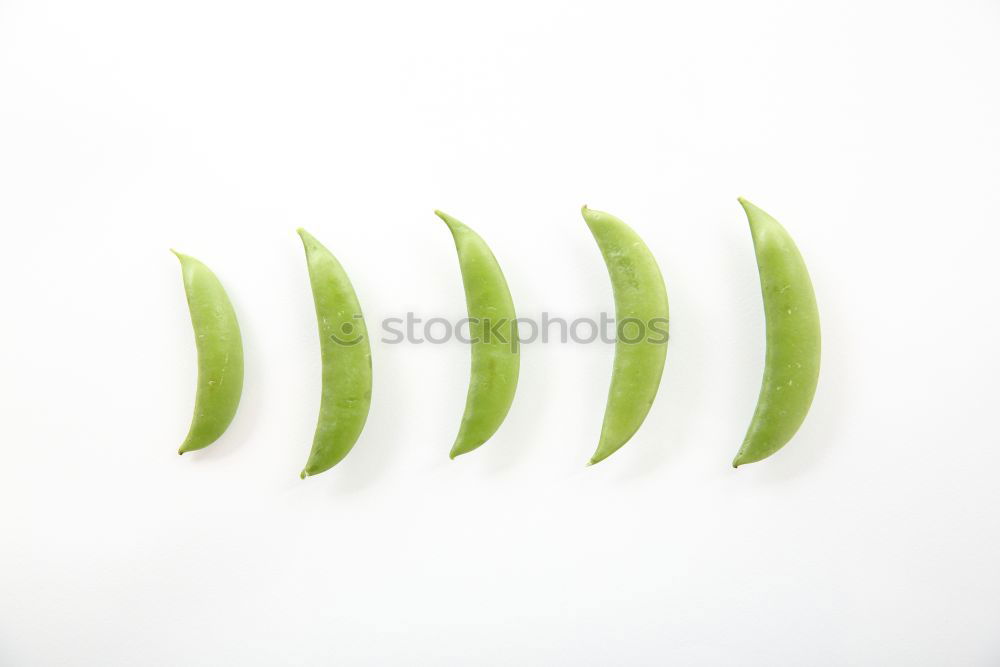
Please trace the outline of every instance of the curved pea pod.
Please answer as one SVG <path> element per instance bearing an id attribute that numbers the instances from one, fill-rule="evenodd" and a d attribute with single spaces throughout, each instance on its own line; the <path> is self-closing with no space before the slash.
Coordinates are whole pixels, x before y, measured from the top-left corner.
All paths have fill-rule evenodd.
<path id="1" fill-rule="evenodd" d="M 482 445 L 496 432 L 508 413 L 515 394 L 519 372 L 519 344 L 514 306 L 505 278 L 491 250 L 478 234 L 456 219 L 440 211 L 434 211 L 450 228 L 456 247 L 465 291 L 469 321 L 472 358 L 470 380 L 465 408 L 459 431 L 450 453 L 451 458 L 470 452 Z"/>
<path id="2" fill-rule="evenodd" d="M 817 387 L 820 366 L 821 338 L 818 308 L 809 274 L 798 248 L 786 230 L 771 216 L 745 199 L 739 198 L 747 215 L 753 240 L 760 278 L 766 324 L 766 356 L 762 384 L 755 412 L 741 447 L 733 462 L 734 467 L 762 460 L 773 454 L 790 441 L 806 418 Z"/>
<path id="3" fill-rule="evenodd" d="M 614 295 L 617 329 L 617 337 L 611 383 L 599 443 L 589 464 L 598 463 L 614 453 L 631 439 L 646 418 L 658 390 L 665 363 L 669 322 L 669 309 L 666 288 L 656 260 L 642 239 L 626 224 L 610 214 L 584 207 L 581 212 L 600 249 L 608 270 Z M 628 339 L 626 329 L 629 325 L 640 328 L 635 340 Z"/>
<path id="4" fill-rule="evenodd" d="M 319 328 L 322 365 L 322 388 L 318 421 L 309 457 L 300 477 L 304 478 L 324 472 L 343 460 L 351 450 L 360 436 L 368 417 L 372 391 L 372 370 L 369 337 L 358 300 L 349 278 L 339 262 L 320 242 L 302 228 L 297 231 L 304 246 Z"/>
<path id="5" fill-rule="evenodd" d="M 234 418 L 240 401 L 244 377 L 244 360 L 241 334 L 233 307 L 219 279 L 205 264 L 192 257 L 173 251 L 180 261 L 186 295 L 194 331 L 198 358 L 198 377 L 194 413 L 188 434 L 179 449 L 179 454 L 204 448 L 216 441 L 225 431 Z"/>

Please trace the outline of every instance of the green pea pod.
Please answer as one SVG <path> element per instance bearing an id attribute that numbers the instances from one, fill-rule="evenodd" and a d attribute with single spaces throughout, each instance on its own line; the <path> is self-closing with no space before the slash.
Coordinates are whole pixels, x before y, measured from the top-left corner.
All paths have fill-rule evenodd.
<path id="1" fill-rule="evenodd" d="M 198 379 L 194 413 L 188 435 L 179 449 L 179 454 L 204 448 L 216 441 L 225 431 L 233 419 L 240 401 L 244 376 L 244 361 L 241 334 L 233 307 L 221 283 L 213 272 L 199 260 L 172 250 L 180 261 L 184 284 L 195 336 L 198 358 Z"/>
<path id="2" fill-rule="evenodd" d="M 448 226 L 455 240 L 466 296 L 472 353 L 471 375 L 465 409 L 458 435 L 450 453 L 451 458 L 470 452 L 482 445 L 496 432 L 508 413 L 515 393 L 519 371 L 519 344 L 514 306 L 505 278 L 492 252 L 479 235 L 456 219 L 440 211 L 434 211 Z"/>
<path id="3" fill-rule="evenodd" d="M 665 362 L 669 324 L 669 312 L 666 288 L 656 260 L 642 239 L 626 224 L 610 214 L 584 207 L 581 212 L 601 251 L 610 275 L 615 303 L 617 336 L 612 377 L 599 444 L 588 465 L 602 461 L 627 443 L 637 431 L 646 417 L 658 390 Z"/>
<path id="4" fill-rule="evenodd" d="M 776 219 L 741 197 L 740 202 L 748 216 L 760 277 L 766 323 L 766 355 L 763 379 L 756 409 L 743 443 L 733 462 L 733 466 L 760 461 L 776 452 L 792 438 L 806 417 L 817 386 L 820 364 L 821 338 L 818 310 L 812 284 L 804 261 L 791 237 Z"/>
<path id="5" fill-rule="evenodd" d="M 324 472 L 344 459 L 357 441 L 365 425 L 370 408 L 372 385 L 372 371 L 369 338 L 358 300 L 348 277 L 341 265 L 329 251 L 301 227 L 298 231 L 304 245 L 319 328 L 322 363 L 322 389 L 319 417 L 309 458 L 300 476 L 304 478 Z"/>

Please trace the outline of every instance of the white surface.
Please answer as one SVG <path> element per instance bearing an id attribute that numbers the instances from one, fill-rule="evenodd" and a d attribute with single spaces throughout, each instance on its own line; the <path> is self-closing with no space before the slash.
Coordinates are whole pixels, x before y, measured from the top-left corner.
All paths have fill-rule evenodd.
<path id="1" fill-rule="evenodd" d="M 618 3 L 95 2 L 5 0 L 0 6 L 0 217 L 3 241 L 0 370 L 0 665 L 75 665 L 996 665 L 1000 658 L 1000 452 L 997 420 L 1000 137 L 1000 7 L 996 2 L 676 3 L 661 9 Z M 297 479 L 312 437 L 319 390 L 318 343 L 303 253 L 293 229 L 303 224 L 335 251 L 351 275 L 371 325 L 404 312 L 459 318 L 465 305 L 452 241 L 432 208 L 454 213 L 488 239 L 505 270 L 521 315 L 593 316 L 613 306 L 604 265 L 577 209 L 583 203 L 615 213 L 642 233 L 660 260 L 671 293 L 672 337 L 663 386 L 647 422 L 632 442 L 598 467 L 584 467 L 597 441 L 614 349 L 608 345 L 532 345 L 523 351 L 521 384 L 509 419 L 489 445 L 452 463 L 447 456 L 464 405 L 469 351 L 460 345 L 376 345 L 374 398 L 368 428 L 345 463 L 314 480 Z M 763 322 L 751 241 L 736 196 L 745 195 L 783 221 L 800 245 L 816 284 L 824 328 L 824 366 L 813 411 L 797 438 L 773 459 L 735 471 L 729 467 L 754 407 L 763 363 Z M 225 438 L 204 452 L 177 457 L 193 403 L 196 352 L 172 246 L 197 256 L 218 271 L 236 306 L 246 339 L 246 385 L 240 412 Z"/>

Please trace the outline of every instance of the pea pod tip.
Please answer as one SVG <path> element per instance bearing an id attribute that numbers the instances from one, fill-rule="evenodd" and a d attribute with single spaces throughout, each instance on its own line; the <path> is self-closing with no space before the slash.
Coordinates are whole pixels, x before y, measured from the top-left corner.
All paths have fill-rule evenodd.
<path id="1" fill-rule="evenodd" d="M 762 458 L 747 452 L 745 452 L 741 449 L 737 454 L 732 463 L 733 468 L 735 469 L 741 466 L 758 462 L 767 457 Z"/>
<path id="2" fill-rule="evenodd" d="M 748 216 L 754 211 L 759 212 L 763 212 L 761 209 L 747 199 L 741 196 L 742 197 L 737 197 L 737 200 L 740 204 Z"/>
<path id="3" fill-rule="evenodd" d="M 476 448 L 464 448 L 460 449 L 457 444 L 449 451 L 449 459 L 453 460 L 462 455 L 467 454 L 474 450 Z"/>
<path id="4" fill-rule="evenodd" d="M 591 466 L 601 462 L 606 459 L 618 449 L 607 449 L 603 441 L 599 443 L 597 450 L 588 461 L 587 466 Z"/>
<path id="5" fill-rule="evenodd" d="M 449 228 L 454 233 L 464 226 L 460 221 L 448 214 L 435 208 L 434 214 L 442 220 Z"/>
<path id="6" fill-rule="evenodd" d="M 732 462 L 732 467 L 735 469 L 743 465 L 754 462 L 754 460 L 749 459 L 745 453 L 745 442 L 738 451 Z"/>

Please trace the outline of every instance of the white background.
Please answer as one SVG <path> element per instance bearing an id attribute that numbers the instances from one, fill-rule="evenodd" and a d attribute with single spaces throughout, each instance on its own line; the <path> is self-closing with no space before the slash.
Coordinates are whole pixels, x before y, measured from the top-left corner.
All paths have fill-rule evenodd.
<path id="1" fill-rule="evenodd" d="M 997 421 L 1000 138 L 1000 6 L 995 2 L 685 2 L 657 6 L 610 2 L 444 3 L 3 0 L 0 4 L 0 447 L 0 665 L 351 665 L 996 665 L 1000 659 L 1000 440 Z M 502 263 L 520 315 L 594 316 L 613 307 L 606 270 L 578 210 L 585 203 L 624 218 L 645 238 L 661 263 L 671 300 L 672 336 L 662 388 L 643 429 L 609 461 L 586 468 L 599 432 L 613 356 L 612 345 L 536 344 L 523 349 L 520 387 L 508 420 L 486 447 L 453 462 L 447 457 L 463 408 L 470 360 L 464 345 L 374 345 L 374 395 L 368 427 L 349 458 L 329 473 L 301 482 L 318 406 L 320 367 L 315 318 L 297 225 L 313 231 L 346 265 L 374 332 L 384 316 L 461 317 L 465 303 L 451 237 L 431 210 L 446 209 L 481 233 Z M 730 468 L 756 401 L 765 348 L 753 246 L 736 196 L 745 195 L 782 221 L 796 239 L 813 275 L 823 323 L 824 365 L 811 415 L 793 442 L 765 463 Z M 240 411 L 225 437 L 205 451 L 177 457 L 193 405 L 196 351 L 172 246 L 200 258 L 218 272 L 238 310 L 246 348 L 246 384 Z"/>

